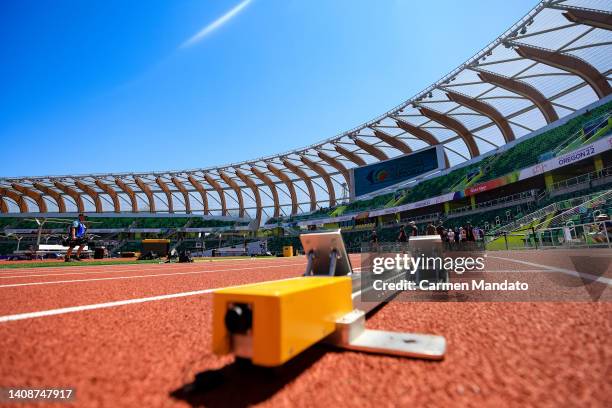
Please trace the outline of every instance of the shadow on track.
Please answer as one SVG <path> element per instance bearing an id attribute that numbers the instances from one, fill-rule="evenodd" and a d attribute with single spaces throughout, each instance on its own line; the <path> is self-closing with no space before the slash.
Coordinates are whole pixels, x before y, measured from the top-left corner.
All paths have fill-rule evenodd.
<path id="1" fill-rule="evenodd" d="M 192 406 L 219 407 L 247 407 L 265 401 L 315 363 L 325 354 L 329 352 L 343 352 L 321 345 L 315 345 L 294 358 L 281 367 L 275 368 L 265 368 L 252 365 L 250 361 L 240 359 L 219 369 L 204 371 L 195 375 L 195 380 L 170 393 L 170 396 L 176 399 L 185 401 Z"/>
<path id="2" fill-rule="evenodd" d="M 316 344 L 301 353 L 280 367 L 272 368 L 259 367 L 252 364 L 249 360 L 237 358 L 234 362 L 218 369 L 208 370 L 196 374 L 193 382 L 185 384 L 169 394 L 172 398 L 184 401 L 193 407 L 233 407 L 242 408 L 266 401 L 273 396 L 286 385 L 295 379 L 303 372 L 320 360 L 326 353 L 338 353 L 351 352 L 323 344 Z M 383 302 L 367 313 L 368 319 L 378 313 L 387 302 Z M 398 294 L 394 294 L 389 300 L 393 299 Z"/>

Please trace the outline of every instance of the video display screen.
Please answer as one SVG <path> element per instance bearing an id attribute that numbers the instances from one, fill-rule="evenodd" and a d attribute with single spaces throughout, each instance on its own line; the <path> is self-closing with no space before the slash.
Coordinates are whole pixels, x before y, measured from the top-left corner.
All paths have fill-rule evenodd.
<path id="1" fill-rule="evenodd" d="M 359 167 L 353 169 L 354 195 L 356 197 L 373 192 L 398 183 L 409 180 L 424 174 L 440 168 L 441 160 L 438 151 L 438 147 L 431 147 L 420 151 L 385 161 Z"/>

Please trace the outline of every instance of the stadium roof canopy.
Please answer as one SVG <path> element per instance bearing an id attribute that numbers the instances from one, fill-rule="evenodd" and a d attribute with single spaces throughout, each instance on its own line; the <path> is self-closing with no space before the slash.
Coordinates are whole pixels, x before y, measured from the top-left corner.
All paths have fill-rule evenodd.
<path id="1" fill-rule="evenodd" d="M 266 217 L 296 214 L 334 205 L 346 195 L 350 168 L 412 152 L 427 146 L 441 144 L 444 148 L 447 167 L 459 164 L 536 130 L 604 97 L 611 93 L 612 53 L 612 0 L 548 0 L 540 3 L 516 24 L 460 66 L 413 97 L 378 117 L 351 130 L 309 146 L 280 154 L 212 168 L 137 174 L 94 174 L 90 175 L 0 178 L 0 211 L 4 213 L 23 212 L 124 212 L 193 213 L 246 216 L 264 221 Z"/>

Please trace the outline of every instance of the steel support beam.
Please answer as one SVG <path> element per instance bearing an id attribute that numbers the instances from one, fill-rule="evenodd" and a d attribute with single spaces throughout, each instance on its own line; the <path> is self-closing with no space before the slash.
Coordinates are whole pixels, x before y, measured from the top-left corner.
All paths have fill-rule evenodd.
<path id="1" fill-rule="evenodd" d="M 38 207 L 40 213 L 47 213 L 47 208 L 46 203 L 42 194 L 36 192 L 31 189 L 16 183 L 12 183 L 11 185 L 13 189 L 26 196 L 34 200 Z"/>
<path id="2" fill-rule="evenodd" d="M 196 190 L 200 194 L 202 201 L 204 209 L 204 215 L 208 215 L 209 214 L 209 210 L 207 193 L 202 184 L 191 175 L 187 175 L 189 176 L 187 178 L 190 183 Z"/>
<path id="3" fill-rule="evenodd" d="M 392 147 L 398 150 L 403 154 L 408 154 L 412 152 L 412 150 L 405 142 L 398 138 L 394 136 L 388 134 L 378 129 L 374 129 L 375 136 Z"/>
<path id="4" fill-rule="evenodd" d="M 383 151 L 376 147 L 356 137 L 353 140 L 356 145 L 369 154 L 376 158 L 380 161 L 387 160 L 388 157 Z"/>
<path id="5" fill-rule="evenodd" d="M 56 203 L 58 207 L 58 213 L 66 213 L 66 208 L 65 201 L 60 193 L 47 186 L 43 184 L 38 182 L 33 182 L 33 186 L 44 194 L 45 194 L 53 198 Z"/>
<path id="6" fill-rule="evenodd" d="M 424 116 L 441 124 L 454 131 L 465 143 L 472 158 L 480 155 L 479 149 L 475 141 L 473 134 L 460 122 L 452 117 L 424 107 L 420 107 L 419 110 Z"/>
<path id="7" fill-rule="evenodd" d="M 73 199 L 77 207 L 77 211 L 80 213 L 84 213 L 84 203 L 82 199 L 81 194 L 74 189 L 67 185 L 58 181 L 54 182 L 55 187 L 62 191 Z"/>
<path id="8" fill-rule="evenodd" d="M 185 212 L 188 214 L 192 213 L 191 212 L 190 201 L 189 193 L 188 191 L 183 184 L 179 179 L 173 176 L 171 179 L 172 182 L 178 190 L 182 193 L 184 201 L 185 208 Z"/>
<path id="9" fill-rule="evenodd" d="M 570 8 L 568 7 L 563 15 L 571 22 L 587 25 L 594 27 L 603 29 L 608 30 L 612 30 L 612 14 L 608 13 L 598 12 L 593 10 L 577 9 Z"/>
<path id="10" fill-rule="evenodd" d="M 14 201 L 19 207 L 21 213 L 28 213 L 29 211 L 28 204 L 21 194 L 19 194 L 12 190 L 8 188 L 0 187 L 0 197 L 7 197 Z M 7 208 L 8 210 L 8 205 Z"/>
<path id="11" fill-rule="evenodd" d="M 305 184 L 308 190 L 309 197 L 310 201 L 310 211 L 314 211 L 317 209 L 316 202 L 316 193 L 310 176 L 309 176 L 301 169 L 296 165 L 286 159 L 282 159 L 284 166 L 291 171 L 301 179 Z"/>
<path id="12" fill-rule="evenodd" d="M 247 176 L 238 169 L 236 167 L 235 171 L 236 175 L 251 189 L 255 198 L 256 210 L 256 227 L 257 229 L 261 226 L 262 212 L 263 210 L 261 198 L 258 186 Z"/>
<path id="13" fill-rule="evenodd" d="M 134 179 L 136 183 L 139 188 L 146 196 L 149 203 L 149 212 L 154 213 L 156 212 L 156 206 L 153 193 L 149 186 L 140 178 L 138 177 L 134 177 Z"/>
<path id="14" fill-rule="evenodd" d="M 222 214 L 224 216 L 228 215 L 228 211 L 227 208 L 225 195 L 223 190 L 220 184 L 209 175 L 206 172 L 204 175 L 205 180 L 210 184 L 217 193 L 219 195 L 220 199 Z"/>
<path id="15" fill-rule="evenodd" d="M 264 173 L 255 167 L 253 165 L 250 170 L 256 176 L 268 187 L 272 195 L 273 200 L 274 204 L 274 213 L 273 217 L 277 219 L 280 215 L 280 205 L 278 192 L 276 186 L 272 180 Z"/>
<path id="16" fill-rule="evenodd" d="M 168 212 L 170 213 L 174 213 L 173 204 L 172 193 L 169 188 L 167 184 L 160 178 L 162 177 L 156 177 L 156 183 L 164 193 L 166 195 L 167 201 Z"/>
<path id="17" fill-rule="evenodd" d="M 304 156 L 301 156 L 300 158 L 302 162 L 320 176 L 323 180 L 327 188 L 328 192 L 329 202 L 329 206 L 331 207 L 335 206 L 336 202 L 335 190 L 330 176 L 321 166 Z"/>
<path id="18" fill-rule="evenodd" d="M 234 192 L 236 194 L 239 207 L 239 216 L 244 218 L 245 214 L 244 200 L 241 189 L 239 185 L 235 181 L 231 179 L 231 177 L 224 172 L 219 170 L 219 175 L 223 180 Z"/>
<path id="19" fill-rule="evenodd" d="M 95 209 L 96 213 L 102 213 L 103 211 L 102 203 L 98 193 L 93 188 L 79 180 L 75 180 L 75 184 L 77 188 L 78 188 L 90 197 L 94 201 Z"/>
<path id="20" fill-rule="evenodd" d="M 551 123 L 558 120 L 558 116 L 551 103 L 541 92 L 534 87 L 522 81 L 494 74 L 490 72 L 480 71 L 478 74 L 479 78 L 483 81 L 520 95 L 531 101 L 542 113 L 547 123 Z"/>
<path id="21" fill-rule="evenodd" d="M 289 177 L 283 172 L 281 170 L 270 163 L 267 163 L 267 168 L 279 179 L 284 183 L 288 190 L 290 194 L 292 207 L 291 215 L 296 215 L 298 211 L 298 205 L 296 192 L 293 183 Z"/>
<path id="22" fill-rule="evenodd" d="M 95 179 L 95 184 L 103 191 L 108 195 L 110 196 L 113 202 L 114 210 L 115 213 L 119 213 L 122 211 L 121 210 L 118 193 L 109 185 L 105 183 L 98 179 L 96 181 Z"/>
<path id="23" fill-rule="evenodd" d="M 318 156 L 324 161 L 342 174 L 346 181 L 347 186 L 350 186 L 350 177 L 348 169 L 341 163 L 337 160 L 326 154 L 320 151 L 317 151 Z"/>
<path id="24" fill-rule="evenodd" d="M 496 109 L 492 105 L 464 95 L 456 92 L 446 91 L 447 95 L 449 99 L 457 103 L 475 111 L 485 116 L 486 116 L 496 124 L 500 130 L 506 142 L 514 141 L 515 136 L 513 131 L 505 117 Z"/>
<path id="25" fill-rule="evenodd" d="M 521 57 L 530 59 L 571 73 L 578 76 L 583 80 L 587 82 L 600 99 L 610 94 L 612 90 L 605 76 L 590 64 L 580 58 L 568 54 L 564 54 L 550 51 L 539 48 L 534 48 L 520 45 L 515 47 L 515 50 Z"/>
<path id="26" fill-rule="evenodd" d="M 335 145 L 335 150 L 340 154 L 358 166 L 362 166 L 366 165 L 366 162 L 359 156 L 355 153 L 348 150 L 339 145 Z"/>
<path id="27" fill-rule="evenodd" d="M 395 122 L 399 128 L 421 140 L 429 145 L 434 146 L 440 144 L 433 134 L 421 128 L 399 119 L 395 118 Z M 450 163 L 446 151 L 444 151 L 445 163 L 446 168 L 450 168 Z"/>
<path id="28" fill-rule="evenodd" d="M 137 198 L 135 193 L 133 189 L 127 185 L 124 181 L 118 178 L 115 178 L 115 182 L 118 187 L 126 194 L 127 194 L 130 199 L 132 211 L 136 213 L 139 212 L 138 207 Z"/>

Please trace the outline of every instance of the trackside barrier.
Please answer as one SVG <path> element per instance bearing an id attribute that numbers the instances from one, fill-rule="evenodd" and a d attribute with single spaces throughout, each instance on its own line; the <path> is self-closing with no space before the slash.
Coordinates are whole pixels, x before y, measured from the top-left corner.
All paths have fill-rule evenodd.
<path id="1" fill-rule="evenodd" d="M 547 221 L 547 226 L 554 227 L 560 227 L 564 225 L 573 218 L 580 215 L 586 211 L 600 208 L 612 200 L 612 189 L 610 189 L 582 203 L 564 211 Z M 541 226 L 545 223 L 540 223 L 534 227 L 537 231 L 539 226 Z"/>
<path id="2" fill-rule="evenodd" d="M 595 222 L 576 225 L 570 222 L 567 226 L 538 229 L 540 230 L 531 229 L 521 232 L 507 233 L 499 235 L 486 237 L 488 241 L 486 245 L 486 250 L 508 250 L 562 248 L 612 248 L 612 224 L 609 220 L 604 222 Z"/>
<path id="3" fill-rule="evenodd" d="M 612 248 L 611 242 L 612 232 L 612 224 L 610 221 L 589 223 L 576 225 L 571 224 L 561 227 L 556 227 L 538 230 L 535 233 L 535 240 L 537 245 L 541 248 L 557 248 L 561 247 L 566 248 L 592 248 L 603 247 Z"/>

